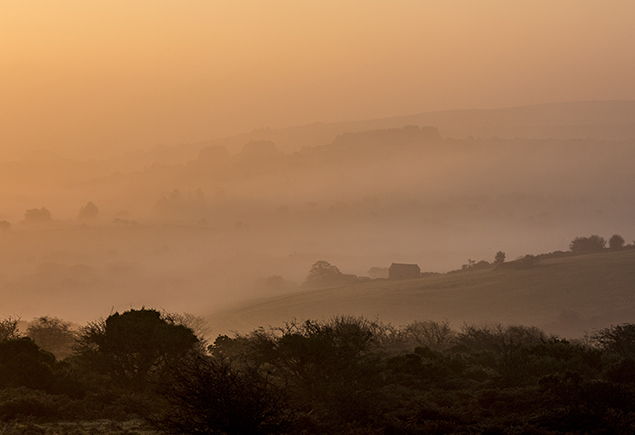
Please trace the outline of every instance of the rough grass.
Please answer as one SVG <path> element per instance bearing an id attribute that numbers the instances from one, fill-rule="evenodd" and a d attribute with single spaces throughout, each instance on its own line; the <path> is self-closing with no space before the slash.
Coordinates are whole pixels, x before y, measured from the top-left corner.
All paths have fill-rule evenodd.
<path id="1" fill-rule="evenodd" d="M 322 319 L 338 314 L 362 315 L 397 325 L 404 325 L 417 320 L 429 319 L 439 321 L 447 318 L 455 327 L 465 322 L 484 323 L 497 322 L 537 326 L 551 332 L 570 337 L 578 337 L 589 331 L 632 320 L 635 315 L 635 248 L 614 252 L 540 259 L 535 266 L 527 269 L 497 268 L 431 276 L 408 281 L 375 280 L 342 287 L 304 292 L 256 301 L 210 316 L 210 322 L 215 333 L 247 332 L 259 326 L 276 326 L 289 319 Z"/>
<path id="2" fill-rule="evenodd" d="M 11 423 L 0 424 L 0 435 L 160 435 L 160 432 L 151 430 L 141 421 L 136 420 L 123 422 L 117 422 L 109 420 L 97 420 L 96 421 L 64 422 L 38 424 L 29 422 Z"/>

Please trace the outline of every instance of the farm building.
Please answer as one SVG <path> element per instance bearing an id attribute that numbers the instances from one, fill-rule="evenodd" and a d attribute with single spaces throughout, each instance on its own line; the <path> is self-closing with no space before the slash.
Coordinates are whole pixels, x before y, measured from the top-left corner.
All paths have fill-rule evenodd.
<path id="1" fill-rule="evenodd" d="M 421 272 L 419 266 L 416 264 L 410 264 L 392 263 L 389 269 L 389 279 L 394 280 L 403 280 L 421 278 Z"/>

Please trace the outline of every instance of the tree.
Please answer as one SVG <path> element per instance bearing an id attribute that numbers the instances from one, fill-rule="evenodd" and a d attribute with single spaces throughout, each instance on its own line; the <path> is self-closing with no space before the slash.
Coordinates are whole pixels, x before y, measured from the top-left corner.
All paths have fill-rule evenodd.
<path id="1" fill-rule="evenodd" d="M 76 341 L 77 335 L 73 329 L 73 325 L 58 318 L 54 317 L 43 316 L 32 321 L 27 327 L 27 336 L 33 340 L 39 347 L 54 354 L 57 359 L 62 359 L 71 355 L 72 351 L 72 347 Z"/>
<path id="2" fill-rule="evenodd" d="M 570 243 L 569 247 L 572 253 L 581 253 L 598 252 L 603 250 L 606 245 L 606 240 L 598 235 L 592 235 L 588 237 L 577 237 Z"/>
<path id="3" fill-rule="evenodd" d="M 91 201 L 89 201 L 86 205 L 80 208 L 78 215 L 78 219 L 86 220 L 95 218 L 99 215 L 99 211 L 96 205 Z"/>
<path id="4" fill-rule="evenodd" d="M 8 316 L 0 320 L 0 341 L 2 341 L 20 338 L 19 327 L 20 318 Z"/>
<path id="5" fill-rule="evenodd" d="M 409 342 L 413 342 L 417 346 L 424 346 L 434 350 L 443 350 L 451 345 L 456 336 L 455 332 L 451 327 L 449 321 L 445 320 L 441 322 L 428 320 L 424 321 L 416 321 L 405 326 L 402 331 L 404 336 Z"/>
<path id="6" fill-rule="evenodd" d="M 11 223 L 5 220 L 1 221 L 0 222 L 0 230 L 7 231 L 11 229 Z"/>
<path id="7" fill-rule="evenodd" d="M 358 278 L 354 275 L 347 275 L 342 273 L 336 266 L 332 265 L 326 261 L 320 260 L 313 264 L 304 283 L 305 286 L 316 288 L 343 285 L 349 282 L 355 281 Z"/>
<path id="8" fill-rule="evenodd" d="M 506 254 L 502 251 L 498 251 L 495 256 L 494 263 L 495 265 L 501 264 L 505 262 Z"/>
<path id="9" fill-rule="evenodd" d="M 592 342 L 596 343 L 601 348 L 609 352 L 618 354 L 623 357 L 628 357 L 635 358 L 635 324 L 626 323 L 619 325 L 610 327 L 594 332 L 591 337 Z"/>
<path id="10" fill-rule="evenodd" d="M 609 240 L 609 248 L 615 250 L 620 249 L 624 246 L 625 242 L 625 239 L 621 236 L 617 234 L 614 234 Z"/>
<path id="11" fill-rule="evenodd" d="M 30 224 L 34 224 L 47 223 L 52 221 L 52 216 L 49 210 L 43 207 L 40 209 L 30 209 L 26 210 L 24 217 L 24 223 Z"/>
<path id="12" fill-rule="evenodd" d="M 132 309 L 121 314 L 117 312 L 102 320 L 91 323 L 82 330 L 74 350 L 80 360 L 97 370 L 108 375 L 118 384 L 140 390 L 148 389 L 151 381 L 167 367 L 174 364 L 197 347 L 199 340 L 191 329 L 174 321 L 155 310 L 143 308 L 139 310 Z"/>

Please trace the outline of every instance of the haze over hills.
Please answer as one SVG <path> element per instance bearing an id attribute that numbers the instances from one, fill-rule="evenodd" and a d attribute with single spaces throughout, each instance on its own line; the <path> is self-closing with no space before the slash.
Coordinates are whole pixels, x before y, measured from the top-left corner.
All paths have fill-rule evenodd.
<path id="1" fill-rule="evenodd" d="M 386 267 L 393 262 L 419 263 L 424 271 L 447 272 L 470 260 L 490 259 L 501 249 L 511 257 L 566 249 L 573 237 L 597 233 L 607 236 L 616 232 L 631 240 L 635 205 L 634 142 L 635 102 L 590 102 L 553 104 L 495 110 L 441 112 L 353 123 L 319 124 L 276 130 L 257 130 L 241 136 L 176 147 L 162 146 L 109 159 L 73 160 L 48 154 L 0 163 L 0 221 L 5 229 L 0 232 L 0 288 L 9 312 L 27 317 L 39 315 L 50 306 L 61 316 L 80 323 L 113 308 L 147 305 L 203 314 L 251 298 L 295 290 L 315 261 L 326 259 L 348 273 L 364 276 L 371 267 Z M 79 212 L 90 202 L 99 210 L 90 217 Z M 281 277 L 278 288 L 263 284 L 269 277 Z M 43 207 L 49 212 L 48 220 L 34 220 Z M 75 301 L 73 308 L 64 308 L 67 300 Z M 26 210 L 39 211 L 27 218 Z"/>
<path id="2" fill-rule="evenodd" d="M 399 128 L 405 125 L 429 125 L 438 128 L 442 137 L 449 138 L 465 139 L 471 136 L 476 139 L 489 139 L 493 137 L 504 139 L 522 138 L 553 139 L 588 139 L 623 140 L 635 138 L 635 101 L 581 101 L 543 104 L 493 109 L 449 110 L 375 119 L 329 123 L 319 123 L 282 128 L 263 128 L 239 135 L 215 139 L 198 143 L 170 146 L 160 145 L 149 151 L 141 151 L 136 154 L 161 163 L 190 160 L 202 149 L 208 146 L 223 146 L 233 152 L 238 152 L 246 142 L 262 140 L 273 141 L 280 150 L 289 152 L 330 143 L 337 136 L 344 133 L 380 129 Z"/>

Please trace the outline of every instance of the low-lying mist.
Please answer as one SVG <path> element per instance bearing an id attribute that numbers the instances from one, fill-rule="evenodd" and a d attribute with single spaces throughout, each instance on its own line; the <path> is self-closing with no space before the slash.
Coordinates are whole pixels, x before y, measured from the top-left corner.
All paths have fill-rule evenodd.
<path id="1" fill-rule="evenodd" d="M 434 127 L 406 127 L 341 134 L 323 145 L 282 152 L 272 140 L 247 141 L 239 152 L 219 145 L 202 146 L 196 154 L 190 148 L 170 160 L 128 157 L 108 160 L 79 161 L 52 156 L 31 156 L 23 160 L 1 163 L 0 253 L 0 283 L 4 313 L 28 318 L 49 314 L 80 322 L 107 315 L 111 311 L 143 306 L 205 314 L 243 300 L 297 291 L 315 260 L 327 260 L 343 272 L 365 276 L 371 267 L 387 267 L 393 262 L 417 263 L 423 271 L 445 272 L 461 267 L 468 259 L 492 261 L 496 252 L 503 249 L 509 258 L 566 249 L 576 235 L 620 233 L 630 242 L 635 204 L 633 191 L 635 151 L 632 140 L 443 138 Z M 96 207 L 87 213 L 89 201 Z"/>

